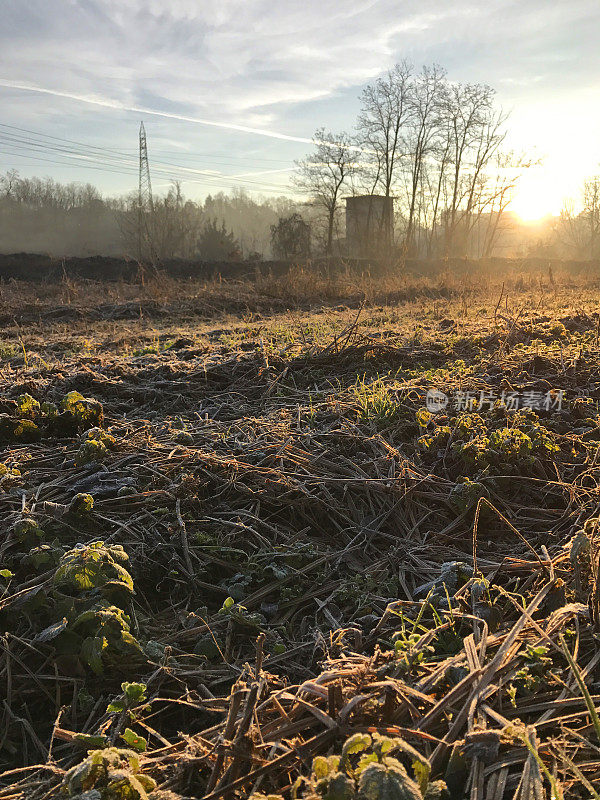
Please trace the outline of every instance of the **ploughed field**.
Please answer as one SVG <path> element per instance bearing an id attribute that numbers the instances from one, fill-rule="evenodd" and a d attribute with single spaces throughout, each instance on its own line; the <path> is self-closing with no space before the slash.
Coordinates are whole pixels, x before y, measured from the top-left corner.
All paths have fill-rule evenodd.
<path id="1" fill-rule="evenodd" d="M 2 296 L 0 351 L 0 696 L 0 799 L 77 797 L 87 800 L 220 797 L 463 798 L 597 797 L 600 783 L 598 535 L 600 508 L 600 384 L 598 291 L 584 286 L 397 292 L 394 296 L 328 292 L 328 301 L 217 284 L 196 290 L 170 283 L 167 298 L 135 287 L 119 300 L 69 284 L 58 292 Z M 438 406 L 427 409 L 427 391 L 439 390 Z"/>

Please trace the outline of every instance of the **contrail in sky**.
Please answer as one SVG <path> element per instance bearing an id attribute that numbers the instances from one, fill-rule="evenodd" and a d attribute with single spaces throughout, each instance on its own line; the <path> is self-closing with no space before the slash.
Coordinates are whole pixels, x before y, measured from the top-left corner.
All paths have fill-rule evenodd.
<path id="1" fill-rule="evenodd" d="M 221 122 L 160 111 L 138 106 L 127 106 L 117 101 L 59 91 L 4 79 L 0 79 L 0 86 L 7 88 L 38 93 L 64 98 L 97 106 L 130 112 L 134 112 L 225 129 L 283 140 L 309 144 L 314 144 L 314 139 L 288 135 L 278 132 L 231 123 Z"/>

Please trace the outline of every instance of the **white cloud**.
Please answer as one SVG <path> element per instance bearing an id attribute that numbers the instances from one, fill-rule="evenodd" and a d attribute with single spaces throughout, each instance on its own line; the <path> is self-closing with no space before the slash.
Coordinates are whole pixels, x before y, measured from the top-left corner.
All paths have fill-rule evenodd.
<path id="1" fill-rule="evenodd" d="M 321 98 L 341 88 L 362 83 L 394 62 L 394 40 L 401 32 L 423 32 L 453 12 L 423 13 L 411 10 L 412 2 L 401 13 L 391 0 L 367 3 L 355 0 L 327 4 L 310 0 L 304 3 L 230 0 L 180 0 L 166 4 L 161 0 L 81 0 L 66 6 L 58 0 L 36 1 L 14 5 L 1 39 L 6 67 L 0 77 L 20 83 L 29 83 L 68 93 L 101 96 L 124 105 L 146 105 L 144 99 L 148 94 L 165 104 L 179 104 L 187 112 L 238 121 L 244 125 L 271 114 L 270 106 L 304 102 Z"/>
<path id="2" fill-rule="evenodd" d="M 0 39 L 4 57 L 1 78 L 75 94 L 94 95 L 126 105 L 146 106 L 149 95 L 166 110 L 259 126 L 261 119 L 270 125 L 274 120 L 274 105 L 306 103 L 369 80 L 404 55 L 413 54 L 430 61 L 454 47 L 450 57 L 461 69 L 461 53 L 477 65 L 487 63 L 487 75 L 471 75 L 472 79 L 527 85 L 524 70 L 543 59 L 548 69 L 536 72 L 550 75 L 573 56 L 565 37 L 565 28 L 586 20 L 593 8 L 591 0 L 547 4 L 544 0 L 527 0 L 520 4 L 499 0 L 489 2 L 448 4 L 431 0 L 370 0 L 305 1 L 287 0 L 170 0 L 74 0 L 30 0 L 27 4 L 14 0 L 8 9 Z"/>
<path id="3" fill-rule="evenodd" d="M 243 132 L 251 127 L 290 136 L 290 142 L 267 141 L 265 146 L 281 148 L 265 154 L 290 158 L 300 156 L 299 148 L 318 126 L 351 128 L 356 115 L 359 87 L 406 56 L 417 64 L 437 62 L 448 68 L 451 79 L 487 82 L 497 87 L 502 104 L 516 108 L 517 127 L 535 137 L 535 127 L 518 120 L 530 103 L 547 109 L 597 86 L 600 70 L 597 0 L 461 0 L 451 3 L 435 0 L 187 0 L 2 0 L 0 79 L 13 90 L 0 89 L 5 121 L 17 125 L 42 119 L 71 126 L 74 139 L 94 135 L 119 146 L 124 133 L 108 121 L 129 119 L 123 109 L 151 109 L 164 115 L 161 130 L 178 147 L 172 121 L 183 118 L 223 123 Z M 196 133 L 187 125 L 189 146 L 223 149 L 217 133 Z M 14 89 L 18 84 L 48 89 L 46 96 Z M 77 96 L 105 107 L 102 119 L 90 104 L 78 104 Z M 246 164 L 237 164 L 236 175 L 254 170 L 250 153 Z M 590 128 L 597 124 L 599 111 L 589 109 Z M 254 147 L 249 137 L 239 137 L 240 147 Z M 297 138 L 296 152 L 289 149 Z"/>

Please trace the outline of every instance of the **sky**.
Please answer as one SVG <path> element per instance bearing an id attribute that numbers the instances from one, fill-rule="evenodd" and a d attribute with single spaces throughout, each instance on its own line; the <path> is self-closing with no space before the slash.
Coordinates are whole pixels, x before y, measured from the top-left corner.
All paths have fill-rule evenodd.
<path id="1" fill-rule="evenodd" d="M 182 178 L 184 194 L 195 199 L 236 185 L 259 194 L 293 194 L 288 183 L 296 160 L 305 156 L 317 126 L 336 131 L 351 129 L 358 113 L 361 88 L 401 60 L 444 66 L 450 80 L 487 83 L 496 89 L 499 104 L 510 113 L 508 145 L 542 160 L 542 165 L 528 170 L 515 197 L 515 208 L 525 219 L 558 212 L 566 198 L 577 200 L 584 177 L 600 172 L 600 6 L 597 0 L 491 0 L 475 2 L 436 0 L 91 0 L 0 0 L 0 173 L 14 167 L 23 175 L 47 175 L 62 181 L 93 182 L 105 195 L 133 191 L 137 184 L 137 142 L 139 123 L 145 121 L 154 189 L 164 193 L 172 177 Z"/>

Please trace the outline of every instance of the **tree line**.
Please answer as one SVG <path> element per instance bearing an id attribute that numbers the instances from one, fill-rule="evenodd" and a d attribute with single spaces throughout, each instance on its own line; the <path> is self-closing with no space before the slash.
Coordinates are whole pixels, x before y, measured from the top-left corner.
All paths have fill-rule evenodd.
<path id="1" fill-rule="evenodd" d="M 217 261 L 266 258 L 273 257 L 272 228 L 296 214 L 300 205 L 285 197 L 269 198 L 252 197 L 242 189 L 208 195 L 202 202 L 194 202 L 183 195 L 181 185 L 174 182 L 165 195 L 153 197 L 152 210 L 140 208 L 137 192 L 120 197 L 105 197 L 91 184 L 61 183 L 49 178 L 25 178 L 13 170 L 0 175 L 0 252 L 47 252 L 54 255 L 89 256 L 99 254 L 161 260 L 177 258 Z M 139 231 L 141 221 L 146 232 L 141 253 Z"/>

